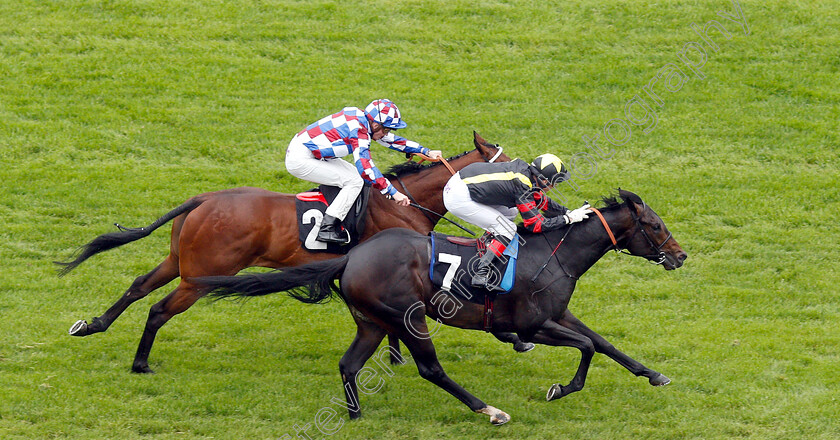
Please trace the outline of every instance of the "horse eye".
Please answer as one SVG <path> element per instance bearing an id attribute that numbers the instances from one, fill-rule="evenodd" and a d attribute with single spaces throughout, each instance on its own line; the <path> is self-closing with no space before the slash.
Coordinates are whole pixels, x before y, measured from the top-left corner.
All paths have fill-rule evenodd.
<path id="1" fill-rule="evenodd" d="M 655 224 L 654 226 L 653 224 L 653 229 L 655 232 L 659 232 L 661 229 L 661 225 L 657 224 Z"/>

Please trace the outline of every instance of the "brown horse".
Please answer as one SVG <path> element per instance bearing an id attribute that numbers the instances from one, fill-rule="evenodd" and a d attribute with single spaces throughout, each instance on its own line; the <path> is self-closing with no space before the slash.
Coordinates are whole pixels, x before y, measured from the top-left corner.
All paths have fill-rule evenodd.
<path id="1" fill-rule="evenodd" d="M 336 290 L 348 306 L 357 325 L 356 337 L 339 363 L 350 419 L 361 416 L 358 388 L 370 395 L 370 375 L 359 374 L 367 360 L 374 354 L 386 333 L 398 335 L 413 356 L 420 375 L 453 395 L 475 412 L 489 415 L 493 424 L 501 424 L 510 420 L 508 415 L 475 397 L 446 375 L 438 361 L 426 322 L 426 316 L 451 326 L 476 330 L 484 328 L 484 311 L 481 305 L 459 300 L 448 291 L 436 289 L 429 280 L 430 238 L 405 229 L 391 229 L 356 247 L 343 257 L 269 273 L 231 277 L 210 277 L 194 281 L 208 289 L 217 289 L 214 297 L 255 296 L 289 290 L 293 297 L 307 303 L 320 302 L 330 298 Z M 645 258 L 670 270 L 681 267 L 687 256 L 657 214 L 636 195 L 628 191 L 619 191 L 619 197 L 605 198 L 603 211 L 583 222 L 541 234 L 519 231 L 525 242 L 520 248 L 514 287 L 510 293 L 497 296 L 492 327 L 494 331 L 515 332 L 524 340 L 554 346 L 569 346 L 579 349 L 582 355 L 576 374 L 568 385 L 552 384 L 545 398 L 550 401 L 583 389 L 591 359 L 595 352 L 603 353 L 636 375 L 646 377 L 652 386 L 668 385 L 670 379 L 624 354 L 574 316 L 568 308 L 577 280 L 605 254 L 614 249 Z M 333 279 L 340 279 L 340 290 L 333 283 Z"/>
<path id="2" fill-rule="evenodd" d="M 276 268 L 295 266 L 315 261 L 336 258 L 336 254 L 310 252 L 300 245 L 294 195 L 277 193 L 257 188 L 245 187 L 201 194 L 190 199 L 145 228 L 133 228 L 101 235 L 82 247 L 74 261 L 60 263 L 65 274 L 93 255 L 143 238 L 169 221 L 173 221 L 169 255 L 153 270 L 137 278 L 122 296 L 103 314 L 89 322 L 81 319 L 70 328 L 70 335 L 83 336 L 106 331 L 128 306 L 180 276 L 180 282 L 174 290 L 151 308 L 131 370 L 140 373 L 151 373 L 148 358 L 157 332 L 172 317 L 188 309 L 203 295 L 188 278 L 212 275 L 233 275 L 245 268 L 254 266 Z M 394 167 L 390 171 L 400 178 L 394 184 L 404 193 L 410 194 L 418 205 L 442 215 L 446 212 L 442 198 L 442 189 L 452 174 L 439 164 L 425 165 L 408 162 Z M 409 228 L 427 235 L 436 225 L 438 218 L 426 215 L 414 207 L 401 207 L 378 192 L 372 192 L 369 200 L 363 241 L 388 228 Z M 510 161 L 498 146 L 489 143 L 474 132 L 475 149 L 450 159 L 450 165 L 456 170 L 478 161 Z M 518 342 L 503 335 L 498 335 L 507 342 Z"/>

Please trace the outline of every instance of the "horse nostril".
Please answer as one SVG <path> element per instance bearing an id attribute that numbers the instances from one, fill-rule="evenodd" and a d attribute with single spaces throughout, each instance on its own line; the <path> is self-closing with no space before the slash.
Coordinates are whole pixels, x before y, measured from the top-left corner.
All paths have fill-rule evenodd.
<path id="1" fill-rule="evenodd" d="M 684 252 L 683 252 L 678 255 L 678 259 L 681 263 L 684 262 L 687 257 L 687 254 Z"/>

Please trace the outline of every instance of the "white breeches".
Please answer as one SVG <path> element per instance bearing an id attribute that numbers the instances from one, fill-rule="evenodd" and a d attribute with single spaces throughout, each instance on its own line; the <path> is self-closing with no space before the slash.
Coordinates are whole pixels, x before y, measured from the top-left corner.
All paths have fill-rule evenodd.
<path id="1" fill-rule="evenodd" d="M 286 152 L 285 165 L 288 172 L 294 176 L 314 183 L 335 186 L 341 188 L 334 201 L 330 204 L 325 213 L 341 220 L 345 218 L 362 189 L 364 184 L 363 180 L 355 166 L 340 158 L 321 160 L 315 158 L 311 151 L 296 137 L 290 143 Z"/>
<path id="2" fill-rule="evenodd" d="M 472 224 L 480 227 L 494 234 L 503 236 L 512 241 L 517 229 L 516 225 L 512 221 L 518 213 L 517 209 L 501 205 L 486 205 L 475 202 L 471 199 L 467 185 L 460 179 L 460 174 L 456 173 L 450 179 L 444 188 L 443 199 L 446 209 L 457 217 Z"/>

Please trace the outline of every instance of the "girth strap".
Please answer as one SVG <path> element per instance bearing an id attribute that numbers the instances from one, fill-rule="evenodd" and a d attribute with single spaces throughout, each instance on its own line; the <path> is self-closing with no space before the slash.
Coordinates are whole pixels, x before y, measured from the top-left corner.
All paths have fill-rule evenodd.
<path id="1" fill-rule="evenodd" d="M 492 328 L 493 320 L 494 295 L 488 292 L 485 296 L 484 311 L 483 322 L 485 332 L 491 332 Z"/>

